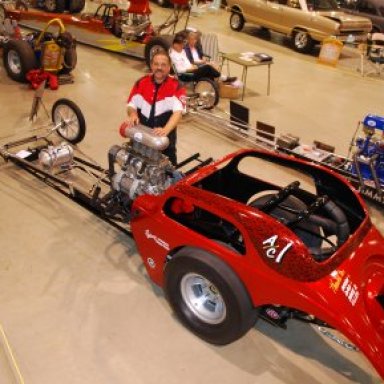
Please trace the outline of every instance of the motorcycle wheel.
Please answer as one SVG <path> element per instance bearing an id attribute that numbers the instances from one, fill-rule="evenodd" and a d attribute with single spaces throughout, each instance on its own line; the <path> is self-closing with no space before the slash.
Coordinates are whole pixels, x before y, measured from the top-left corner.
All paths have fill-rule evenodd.
<path id="1" fill-rule="evenodd" d="M 57 129 L 57 134 L 67 141 L 72 144 L 76 144 L 80 142 L 84 139 L 86 131 L 86 127 L 84 115 L 80 109 L 75 103 L 68 99 L 63 98 L 56 101 L 52 108 L 51 114 L 53 123 L 56 126 L 60 125 Z"/>

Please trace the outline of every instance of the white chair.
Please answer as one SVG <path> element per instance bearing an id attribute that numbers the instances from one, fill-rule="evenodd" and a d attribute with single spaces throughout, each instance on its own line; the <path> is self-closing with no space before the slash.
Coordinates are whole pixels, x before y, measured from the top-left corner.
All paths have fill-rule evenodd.
<path id="1" fill-rule="evenodd" d="M 362 75 L 369 75 L 373 73 L 380 76 L 384 68 L 384 33 L 374 33 L 367 39 L 367 45 L 366 58 L 367 64 L 370 64 L 374 68 L 369 71 L 364 71 Z"/>

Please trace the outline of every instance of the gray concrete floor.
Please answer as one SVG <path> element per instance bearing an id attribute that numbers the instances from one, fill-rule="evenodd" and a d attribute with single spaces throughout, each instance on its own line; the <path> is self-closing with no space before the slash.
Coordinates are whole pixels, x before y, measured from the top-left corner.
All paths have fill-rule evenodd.
<path id="1" fill-rule="evenodd" d="M 361 354 L 348 351 L 321 336 L 314 328 L 291 321 L 287 332 L 260 322 L 243 338 L 229 346 L 215 347 L 202 342 L 181 326 L 172 314 L 160 290 L 149 281 L 133 241 L 90 213 L 14 166 L 0 162 L 0 233 L 1 245 L 0 268 L 0 320 L 26 384 L 48 384 L 197 383 L 287 384 L 306 383 L 379 383 L 377 375 Z M 251 109 L 251 120 L 259 120 L 275 125 L 279 131 L 299 135 L 305 143 L 316 139 L 336 145 L 337 151 L 345 154 L 358 121 L 370 112 L 384 115 L 383 98 L 384 83 L 381 79 L 363 78 L 355 70 L 359 62 L 355 52 L 345 51 L 337 69 L 317 64 L 315 56 L 304 56 L 293 52 L 280 37 L 273 36 L 271 41 L 257 38 L 252 27 L 241 33 L 230 31 L 228 24 L 228 14 L 222 12 L 193 18 L 190 24 L 203 30 L 217 33 L 222 51 L 262 51 L 273 55 L 271 96 L 266 96 L 266 68 L 250 69 L 244 103 Z M 69 97 L 80 105 L 86 117 L 88 133 L 80 148 L 103 165 L 107 162 L 107 151 L 111 145 L 122 142 L 117 129 L 125 117 L 125 101 L 131 85 L 145 70 L 141 61 L 85 47 L 78 46 L 79 60 L 74 84 L 61 86 L 58 91 L 45 91 L 45 104 L 50 107 L 58 97 Z M 33 93 L 25 86 L 10 81 L 0 66 L 0 134 L 3 143 L 9 137 L 21 136 L 44 121 L 43 113 L 32 128 L 27 119 Z M 203 157 L 219 157 L 238 147 L 237 143 L 187 116 L 179 129 L 179 157 L 183 158 L 199 150 Z M 0 345 L 0 384 L 15 383 L 2 340 Z M 382 213 L 374 209 L 372 218 L 382 227 Z M 153 6 L 155 20 L 166 12 Z M 218 108 L 226 110 L 228 100 L 222 100 Z M 240 75 L 240 69 L 233 66 L 231 74 Z"/>

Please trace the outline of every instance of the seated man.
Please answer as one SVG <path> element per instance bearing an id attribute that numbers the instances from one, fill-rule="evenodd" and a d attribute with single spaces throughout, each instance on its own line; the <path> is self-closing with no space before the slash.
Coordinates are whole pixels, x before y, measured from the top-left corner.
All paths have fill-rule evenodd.
<path id="1" fill-rule="evenodd" d="M 215 68 L 211 65 L 203 63 L 197 65 L 190 62 L 184 49 L 184 37 L 181 35 L 176 35 L 173 41 L 172 49 L 170 51 L 170 57 L 180 80 L 187 80 L 197 81 L 203 78 L 208 78 L 214 80 L 219 78 L 223 81 L 232 82 L 237 79 L 233 77 L 221 76 L 220 72 Z"/>

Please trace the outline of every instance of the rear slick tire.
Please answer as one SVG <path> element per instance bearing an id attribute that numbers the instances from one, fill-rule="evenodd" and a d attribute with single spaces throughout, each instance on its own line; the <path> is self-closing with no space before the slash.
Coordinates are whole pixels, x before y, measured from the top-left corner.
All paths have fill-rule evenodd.
<path id="1" fill-rule="evenodd" d="M 22 40 L 10 40 L 4 45 L 3 52 L 3 60 L 4 66 L 10 78 L 18 82 L 22 82 L 23 83 L 27 82 L 26 76 L 29 71 L 38 68 L 37 60 L 34 52 L 31 46 L 26 41 Z"/>
<path id="2" fill-rule="evenodd" d="M 144 55 L 146 64 L 150 68 L 152 57 L 153 57 L 155 53 L 162 51 L 166 52 L 168 56 L 168 53 L 171 46 L 171 42 L 167 39 L 162 36 L 158 37 L 155 37 L 148 42 L 145 46 L 145 50 Z"/>
<path id="3" fill-rule="evenodd" d="M 240 279 L 235 273 L 224 261 L 210 253 L 199 248 L 185 247 L 176 253 L 166 265 L 164 275 L 164 289 L 167 299 L 180 321 L 195 334 L 202 339 L 211 344 L 222 345 L 228 344 L 242 337 L 254 324 L 257 318 L 258 310 L 254 308 L 247 291 Z"/>

